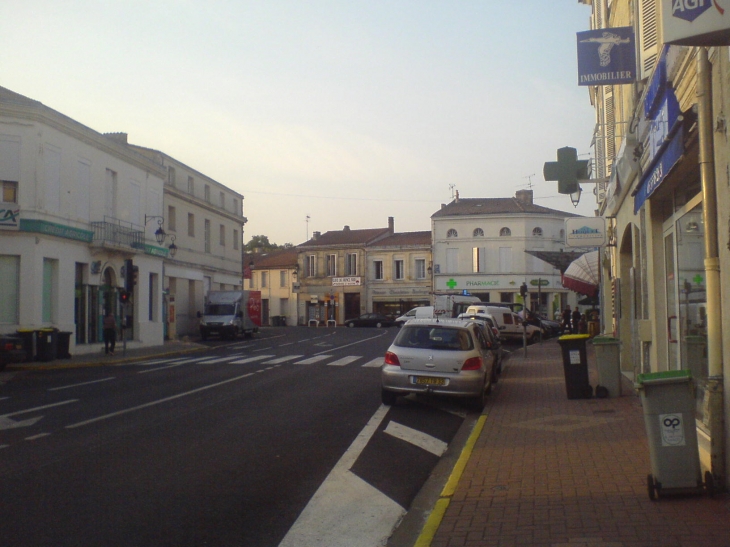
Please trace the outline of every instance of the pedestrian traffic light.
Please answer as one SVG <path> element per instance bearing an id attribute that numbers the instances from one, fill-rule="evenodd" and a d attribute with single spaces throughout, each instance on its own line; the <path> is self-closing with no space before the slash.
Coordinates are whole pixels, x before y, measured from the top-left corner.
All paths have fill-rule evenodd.
<path id="1" fill-rule="evenodd" d="M 572 194 L 578 191 L 579 185 L 579 180 L 583 180 L 588 179 L 588 172 L 589 160 L 577 160 L 577 152 L 575 148 L 566 147 L 557 150 L 557 162 L 545 162 L 543 172 L 545 181 L 558 181 L 558 192 L 562 194 Z"/>
<path id="2" fill-rule="evenodd" d="M 127 304 L 129 300 L 129 294 L 126 290 L 122 290 L 119 294 L 119 299 L 121 304 Z"/>

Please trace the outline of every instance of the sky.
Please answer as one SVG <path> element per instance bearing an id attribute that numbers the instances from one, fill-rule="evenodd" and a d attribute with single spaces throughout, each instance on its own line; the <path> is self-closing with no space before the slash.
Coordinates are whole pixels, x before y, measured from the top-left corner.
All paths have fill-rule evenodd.
<path id="1" fill-rule="evenodd" d="M 595 119 L 586 88 L 577 86 L 576 33 L 589 29 L 590 8 L 573 0 L 257 0 L 1 0 L 0 5 L 0 85 L 38 101 L 99 132 L 127 132 L 130 143 L 159 150 L 244 195 L 244 239 L 265 234 L 273 244 L 302 243 L 315 231 L 387 227 L 391 215 L 397 232 L 430 230 L 430 217 L 458 191 L 461 198 L 512 197 L 518 190 L 532 187 L 536 204 L 592 217 L 596 205 L 592 185 L 586 185 L 578 208 L 541 176 L 544 162 L 555 160 L 558 147 L 573 146 L 581 159 L 589 159 Z"/>

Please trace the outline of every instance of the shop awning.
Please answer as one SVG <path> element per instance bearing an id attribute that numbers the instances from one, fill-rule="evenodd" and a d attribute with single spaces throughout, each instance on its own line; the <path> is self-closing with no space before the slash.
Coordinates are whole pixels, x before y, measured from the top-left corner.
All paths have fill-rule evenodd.
<path id="1" fill-rule="evenodd" d="M 570 264 L 564 273 L 562 279 L 563 286 L 580 294 L 588 296 L 597 296 L 600 282 L 599 263 L 599 251 L 592 251 L 584 254 Z"/>

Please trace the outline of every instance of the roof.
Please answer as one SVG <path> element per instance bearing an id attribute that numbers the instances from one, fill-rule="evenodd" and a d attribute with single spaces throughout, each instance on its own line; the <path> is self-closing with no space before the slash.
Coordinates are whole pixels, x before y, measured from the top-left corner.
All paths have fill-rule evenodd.
<path id="1" fill-rule="evenodd" d="M 370 229 L 352 230 L 348 229 L 335 231 L 329 231 L 310 240 L 297 246 L 299 247 L 331 246 L 352 245 L 367 245 L 379 240 L 386 236 L 390 233 L 389 228 L 378 228 L 374 229 Z"/>
<path id="2" fill-rule="evenodd" d="M 431 246 L 431 231 L 419 231 L 417 232 L 410 232 L 396 233 L 383 239 L 379 240 L 374 245 L 378 247 L 393 246 Z"/>
<path id="3" fill-rule="evenodd" d="M 253 262 L 253 270 L 294 268 L 297 264 L 297 257 L 298 253 L 297 248 L 290 248 L 264 253 L 260 253 L 247 254 L 245 257 L 246 264 Z"/>
<path id="4" fill-rule="evenodd" d="M 483 215 L 524 214 L 555 215 L 563 217 L 580 217 L 581 215 L 549 208 L 534 204 L 530 201 L 521 200 L 516 197 L 508 198 L 459 198 L 446 205 L 442 205 L 442 208 L 430 217 L 434 218 L 456 216 Z"/>

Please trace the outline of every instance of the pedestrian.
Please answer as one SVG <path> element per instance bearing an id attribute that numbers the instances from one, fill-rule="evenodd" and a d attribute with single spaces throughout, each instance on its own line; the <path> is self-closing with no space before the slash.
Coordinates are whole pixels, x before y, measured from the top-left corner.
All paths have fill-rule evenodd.
<path id="1" fill-rule="evenodd" d="M 105 353 L 108 354 L 114 355 L 114 352 L 116 340 L 116 321 L 111 311 L 108 311 L 103 320 L 103 336 L 105 347 Z"/>
<path id="2" fill-rule="evenodd" d="M 577 305 L 572 313 L 572 332 L 575 334 L 579 333 L 579 323 L 581 318 L 581 314 L 578 307 Z"/>
<path id="3" fill-rule="evenodd" d="M 568 305 L 562 313 L 562 319 L 564 334 L 567 330 L 568 335 L 572 333 L 571 322 L 571 310 Z"/>
<path id="4" fill-rule="evenodd" d="M 582 314 L 578 324 L 579 326 L 578 333 L 581 334 L 588 334 L 588 324 L 586 314 Z"/>

